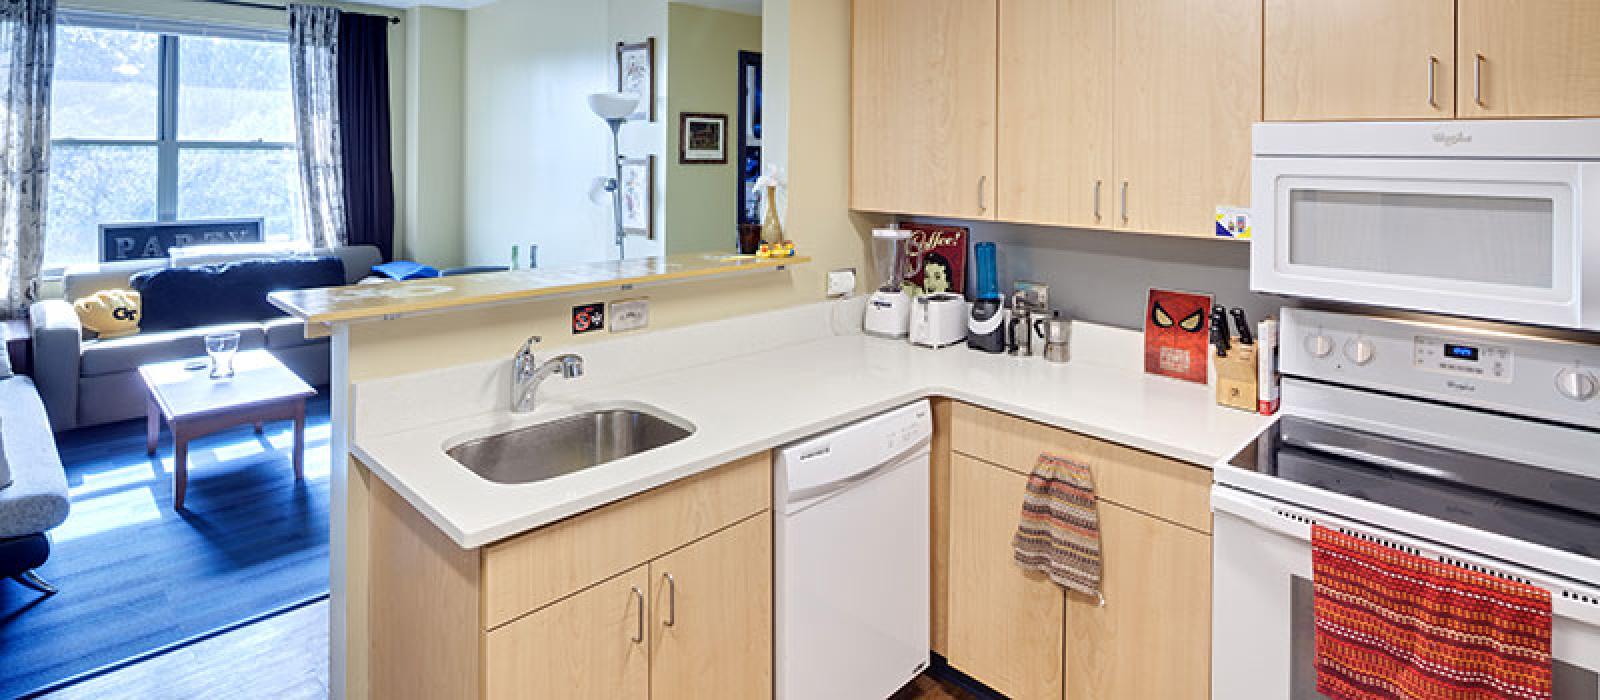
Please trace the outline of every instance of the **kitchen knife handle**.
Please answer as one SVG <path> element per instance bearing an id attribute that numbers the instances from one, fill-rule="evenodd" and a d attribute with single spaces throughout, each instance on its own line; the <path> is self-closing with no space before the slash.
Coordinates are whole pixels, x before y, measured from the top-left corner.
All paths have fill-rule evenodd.
<path id="1" fill-rule="evenodd" d="M 1243 345 L 1254 345 L 1254 338 L 1249 323 L 1243 309 L 1239 307 L 1235 307 L 1230 310 L 1230 314 L 1238 330 L 1239 341 Z"/>

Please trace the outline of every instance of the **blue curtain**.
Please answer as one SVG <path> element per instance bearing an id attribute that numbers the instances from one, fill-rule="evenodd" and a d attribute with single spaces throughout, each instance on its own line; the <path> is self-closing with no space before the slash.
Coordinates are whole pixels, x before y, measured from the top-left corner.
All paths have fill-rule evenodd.
<path id="1" fill-rule="evenodd" d="M 380 250 L 384 261 L 393 260 L 394 202 L 392 168 L 388 48 L 389 17 L 344 12 L 339 14 L 337 72 L 340 142 L 342 153 L 347 243 L 351 245 L 374 245 Z"/>

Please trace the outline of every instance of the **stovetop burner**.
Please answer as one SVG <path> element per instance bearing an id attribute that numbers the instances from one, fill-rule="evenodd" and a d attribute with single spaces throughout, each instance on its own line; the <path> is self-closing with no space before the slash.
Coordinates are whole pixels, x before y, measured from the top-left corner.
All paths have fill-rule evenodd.
<path id="1" fill-rule="evenodd" d="M 1235 467 L 1589 557 L 1600 558 L 1600 480 L 1536 466 L 1378 434 L 1287 414 L 1231 460 Z"/>

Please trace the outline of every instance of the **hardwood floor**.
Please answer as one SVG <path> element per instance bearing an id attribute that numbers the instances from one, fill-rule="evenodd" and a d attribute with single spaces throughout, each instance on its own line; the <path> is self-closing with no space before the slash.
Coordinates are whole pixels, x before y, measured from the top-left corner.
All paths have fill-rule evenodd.
<path id="1" fill-rule="evenodd" d="M 327 697 L 328 603 L 323 601 L 224 634 L 193 645 L 98 677 L 46 696 L 52 700 L 102 700 L 231 698 L 318 699 Z"/>
<path id="2" fill-rule="evenodd" d="M 194 645 L 78 684 L 46 696 L 50 700 L 117 700 L 227 698 L 321 699 L 327 697 L 328 603 L 321 601 L 198 643 Z M 975 700 L 979 697 L 954 684 L 924 674 L 889 700 Z"/>

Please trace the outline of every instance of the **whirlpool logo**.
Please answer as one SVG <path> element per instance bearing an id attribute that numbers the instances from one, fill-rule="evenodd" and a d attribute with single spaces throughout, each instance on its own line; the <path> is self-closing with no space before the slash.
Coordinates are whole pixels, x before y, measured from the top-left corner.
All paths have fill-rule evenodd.
<path id="1" fill-rule="evenodd" d="M 1476 385 L 1454 381 L 1446 381 L 1446 387 L 1455 391 L 1470 392 L 1474 392 L 1478 389 Z"/>
<path id="2" fill-rule="evenodd" d="M 1442 131 L 1436 131 L 1432 133 L 1432 141 L 1447 147 L 1472 143 L 1473 137 L 1463 131 L 1450 132 Z"/>

